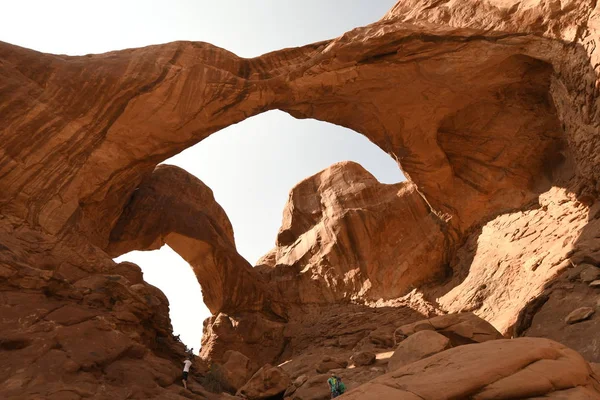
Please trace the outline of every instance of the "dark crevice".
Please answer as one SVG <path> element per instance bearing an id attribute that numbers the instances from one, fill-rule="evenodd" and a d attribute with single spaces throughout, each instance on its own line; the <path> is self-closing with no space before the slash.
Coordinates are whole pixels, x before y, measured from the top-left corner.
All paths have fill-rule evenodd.
<path id="1" fill-rule="evenodd" d="M 534 317 L 541 308 L 549 299 L 549 294 L 545 293 L 530 301 L 525 305 L 519 313 L 517 320 L 513 328 L 513 336 L 518 337 L 523 336 L 526 330 L 530 328 L 532 324 Z"/>
<path id="2" fill-rule="evenodd" d="M 0 350 L 9 351 L 19 350 L 23 349 L 27 347 L 31 344 L 31 341 L 27 339 L 0 339 Z"/>

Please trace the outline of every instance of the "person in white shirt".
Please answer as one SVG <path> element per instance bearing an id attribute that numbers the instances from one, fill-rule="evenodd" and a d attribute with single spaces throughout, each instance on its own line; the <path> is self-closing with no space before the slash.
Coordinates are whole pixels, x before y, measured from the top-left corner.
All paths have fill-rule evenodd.
<path id="1" fill-rule="evenodd" d="M 191 368 L 192 363 L 190 359 L 188 358 L 186 358 L 185 362 L 184 360 L 184 365 L 182 379 L 183 384 L 185 388 L 186 390 L 187 388 L 187 382 L 190 366 Z"/>

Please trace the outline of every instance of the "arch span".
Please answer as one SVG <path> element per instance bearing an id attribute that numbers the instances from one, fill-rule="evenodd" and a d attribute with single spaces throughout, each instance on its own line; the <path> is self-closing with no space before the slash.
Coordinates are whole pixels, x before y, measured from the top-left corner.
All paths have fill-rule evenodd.
<path id="1" fill-rule="evenodd" d="M 2 204 L 25 192 L 31 206 L 24 210 L 13 210 L 54 234 L 74 226 L 102 248 L 107 246 L 111 230 L 137 185 L 162 161 L 201 140 L 217 130 L 264 111 L 279 108 L 301 118 L 311 117 L 345 126 L 363 134 L 400 161 L 405 174 L 416 183 L 432 207 L 447 218 L 458 235 L 498 211 L 498 196 L 511 199 L 510 206 L 517 207 L 533 198 L 549 165 L 541 160 L 555 159 L 563 144 L 562 129 L 550 96 L 550 84 L 567 48 L 561 42 L 540 37 L 437 27 L 429 28 L 390 22 L 353 30 L 338 39 L 272 53 L 253 59 L 242 59 L 226 51 L 204 43 L 181 42 L 86 57 L 63 57 L 40 54 L 3 43 L 0 50 L 5 74 L 8 69 L 21 71 L 21 75 L 12 74 L 9 84 L 16 94 L 3 110 L 9 129 L 3 131 L 5 160 L 0 169 L 4 177 Z M 490 133 L 492 137 L 482 154 L 475 152 L 470 160 L 454 157 L 452 149 L 463 145 L 479 147 Z M 24 152 L 16 131 L 37 131 L 33 148 Z M 45 162 L 24 171 L 18 157 L 32 160 L 43 158 Z M 496 175 L 484 165 L 491 157 L 501 164 L 501 173 Z M 479 119 L 468 131 L 461 125 L 466 115 Z M 489 103 L 492 114 L 482 114 L 477 104 Z M 464 169 L 481 167 L 477 173 L 465 178 Z M 80 86 L 75 97 L 66 87 Z M 520 165 L 507 165 L 517 157 Z M 501 185 L 487 184 L 500 178 Z"/>

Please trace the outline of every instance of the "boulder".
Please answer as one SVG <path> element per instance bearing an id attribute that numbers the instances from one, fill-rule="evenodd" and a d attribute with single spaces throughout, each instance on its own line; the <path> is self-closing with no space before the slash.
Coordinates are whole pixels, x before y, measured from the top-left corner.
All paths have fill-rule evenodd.
<path id="1" fill-rule="evenodd" d="M 376 356 L 373 352 L 364 351 L 356 353 L 352 356 L 352 360 L 355 366 L 365 366 L 373 364 L 376 360 Z"/>
<path id="2" fill-rule="evenodd" d="M 345 394 L 344 398 L 350 400 L 405 399 L 409 400 L 428 399 L 475 399 L 479 400 L 536 398 L 591 399 L 600 398 L 600 390 L 592 375 L 589 365 L 579 354 L 560 344 L 547 339 L 537 338 L 519 338 L 517 339 L 491 341 L 457 347 L 408 365 L 368 382 Z"/>
<path id="3" fill-rule="evenodd" d="M 389 360 L 388 367 L 388 371 L 393 371 L 413 362 L 417 361 L 445 350 L 451 346 L 450 341 L 447 337 L 433 331 L 428 330 L 424 330 L 413 334 L 405 340 L 401 342 Z"/>
<path id="4" fill-rule="evenodd" d="M 286 398 L 290 396 L 295 393 L 297 389 L 303 385 L 308 379 L 308 375 L 299 375 L 286 390 L 284 394 L 284 398 Z"/>
<path id="5" fill-rule="evenodd" d="M 399 327 L 394 333 L 395 344 L 398 344 L 407 337 L 418 331 L 427 330 L 434 330 L 450 339 L 453 346 L 499 339 L 503 338 L 502 334 L 486 321 L 472 313 L 471 312 L 443 315 Z"/>
<path id="6" fill-rule="evenodd" d="M 308 376 L 304 375 L 300 375 L 293 381 L 293 385 L 297 387 L 299 387 L 303 385 L 308 379 Z"/>
<path id="7" fill-rule="evenodd" d="M 221 375 L 220 379 L 225 389 L 234 392 L 240 389 L 252 376 L 255 371 L 253 370 L 251 360 L 240 352 L 230 350 L 225 352 L 223 358 L 223 363 L 220 368 Z"/>
<path id="8" fill-rule="evenodd" d="M 348 362 L 345 360 L 333 357 L 326 356 L 323 357 L 321 362 L 317 365 L 316 370 L 319 374 L 325 373 L 333 369 L 347 368 Z"/>
<path id="9" fill-rule="evenodd" d="M 420 321 L 414 324 L 413 329 L 414 333 L 415 332 L 426 330 L 435 331 L 436 329 L 431 323 L 429 320 L 423 320 L 425 321 Z"/>
<path id="10" fill-rule="evenodd" d="M 394 332 L 393 336 L 394 342 L 394 347 L 396 347 L 404 340 L 409 336 L 405 331 L 400 328 L 397 328 Z"/>
<path id="11" fill-rule="evenodd" d="M 380 327 L 370 332 L 368 336 L 370 342 L 378 346 L 386 348 L 392 347 L 394 344 L 394 334 L 395 330 L 393 327 L 386 326 Z"/>
<path id="12" fill-rule="evenodd" d="M 112 274 L 121 275 L 125 277 L 131 284 L 138 284 L 143 282 L 143 274 L 140 267 L 134 263 L 128 262 L 120 262 L 122 263 L 116 264 L 115 268 L 111 272 Z"/>
<path id="13" fill-rule="evenodd" d="M 585 283 L 589 283 L 600 279 L 600 268 L 593 266 L 589 265 L 591 266 L 588 266 L 581 272 L 580 276 L 580 280 Z"/>
<path id="14" fill-rule="evenodd" d="M 270 364 L 266 364 L 256 372 L 244 386 L 235 395 L 244 397 L 250 400 L 256 400 L 269 398 L 285 392 L 288 387 L 291 383 L 290 377 L 281 368 L 272 366 Z"/>
<path id="15" fill-rule="evenodd" d="M 593 315 L 595 311 L 593 308 L 589 307 L 581 307 L 571 312 L 565 319 L 565 323 L 570 324 L 572 324 L 583 321 L 589 318 Z"/>
<path id="16" fill-rule="evenodd" d="M 292 400 L 325 400 L 330 399 L 330 391 L 328 387 L 327 380 L 330 376 L 327 374 L 321 374 L 314 376 L 310 377 L 303 385 L 298 388 L 291 397 Z"/>

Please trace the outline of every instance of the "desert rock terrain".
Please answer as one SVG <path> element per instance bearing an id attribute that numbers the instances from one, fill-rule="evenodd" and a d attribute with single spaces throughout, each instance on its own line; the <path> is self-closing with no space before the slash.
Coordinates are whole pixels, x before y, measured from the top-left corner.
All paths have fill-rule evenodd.
<path id="1" fill-rule="evenodd" d="M 599 362 L 600 296 L 600 5 L 594 0 L 401 0 L 378 22 L 352 30 L 337 38 L 246 59 L 207 43 L 185 41 L 78 57 L 46 54 L 0 42 L 0 357 L 0 397 L 4 399 L 157 399 L 282 398 L 301 400 L 329 398 L 326 381 L 332 372 L 342 377 L 350 390 L 341 398 L 426 399 L 600 398 Z M 408 181 L 392 185 L 381 184 L 358 164 L 338 163 L 298 183 L 291 191 L 274 248 L 253 267 L 237 253 L 232 225 L 208 186 L 182 169 L 160 163 L 225 127 L 274 108 L 298 118 L 312 118 L 344 126 L 362 134 L 397 160 Z M 157 249 L 166 243 L 191 265 L 212 315 L 205 321 L 201 352 L 190 375 L 190 391 L 180 385 L 180 370 L 186 347 L 173 336 L 167 298 L 145 281 L 138 265 L 112 261 L 128 251 Z"/>

